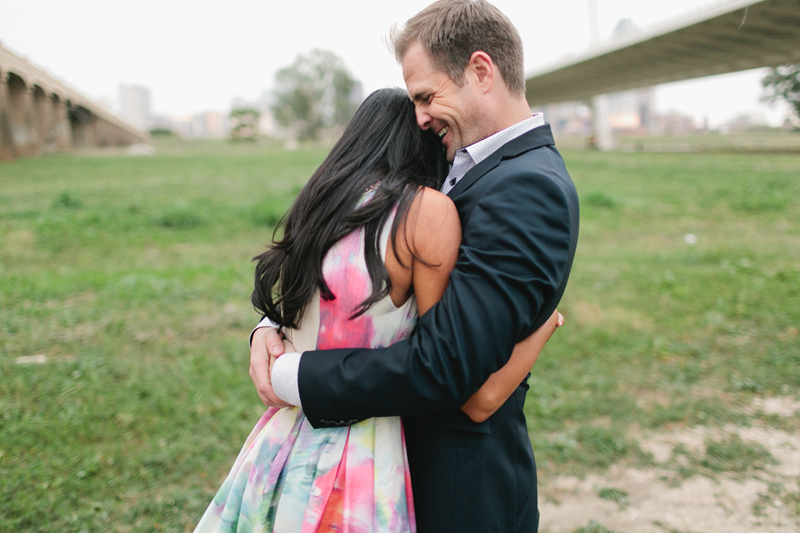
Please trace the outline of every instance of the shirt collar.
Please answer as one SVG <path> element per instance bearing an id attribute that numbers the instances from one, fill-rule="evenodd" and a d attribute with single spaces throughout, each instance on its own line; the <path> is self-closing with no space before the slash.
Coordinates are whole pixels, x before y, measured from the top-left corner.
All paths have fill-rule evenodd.
<path id="1" fill-rule="evenodd" d="M 469 155 L 476 165 L 481 162 L 500 147 L 530 131 L 545 124 L 543 114 L 537 113 L 528 118 L 515 124 L 473 144 L 463 148 Z"/>

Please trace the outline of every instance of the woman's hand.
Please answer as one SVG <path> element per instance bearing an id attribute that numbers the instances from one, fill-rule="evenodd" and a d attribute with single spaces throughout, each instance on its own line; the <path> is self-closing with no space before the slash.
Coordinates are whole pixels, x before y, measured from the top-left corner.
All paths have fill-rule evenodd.
<path id="1" fill-rule="evenodd" d="M 251 346 L 249 374 L 256 388 L 259 397 L 266 406 L 281 408 L 289 405 L 275 395 L 271 382 L 271 376 L 272 358 L 269 353 L 275 350 L 281 344 L 276 328 L 259 328 L 254 332 Z"/>
<path id="2" fill-rule="evenodd" d="M 282 333 L 274 327 L 264 327 L 256 330 L 253 335 L 251 350 L 249 374 L 263 403 L 268 407 L 283 408 L 291 405 L 278 398 L 273 389 L 271 381 L 272 369 L 275 361 L 281 354 L 295 351 L 293 344 L 283 337 Z"/>
<path id="3" fill-rule="evenodd" d="M 531 352 L 534 350 L 540 351 L 549 340 L 557 328 L 562 326 L 565 321 L 562 314 L 555 310 L 548 320 L 533 333 L 515 346 L 515 353 L 518 348 L 522 350 Z M 534 358 L 531 365 L 536 362 L 536 358 Z"/>
<path id="4" fill-rule="evenodd" d="M 270 353 L 269 357 L 268 372 L 271 380 L 273 367 L 278 358 L 285 353 L 291 353 L 296 351 L 296 350 L 292 342 L 285 338 L 282 339 L 283 347 L 283 351 L 277 355 L 273 355 Z M 286 403 L 281 400 L 278 400 L 285 405 L 276 405 L 276 407 L 282 407 L 291 406 L 290 404 Z"/>
<path id="5" fill-rule="evenodd" d="M 543 348 L 557 328 L 564 324 L 564 317 L 556 310 L 543 325 L 527 338 L 517 344 L 508 362 L 499 370 L 490 376 L 484 384 L 467 402 L 461 409 L 465 413 L 475 422 L 479 423 L 484 421 L 503 405 L 524 379 L 537 360 Z"/>
<path id="6" fill-rule="evenodd" d="M 279 357 L 285 353 L 289 353 L 296 352 L 296 350 L 293 344 L 290 340 L 284 338 L 282 339 L 283 347 L 283 351 L 277 355 L 273 355 L 270 352 L 270 357 L 269 370 L 271 376 L 272 368 L 274 363 Z"/>

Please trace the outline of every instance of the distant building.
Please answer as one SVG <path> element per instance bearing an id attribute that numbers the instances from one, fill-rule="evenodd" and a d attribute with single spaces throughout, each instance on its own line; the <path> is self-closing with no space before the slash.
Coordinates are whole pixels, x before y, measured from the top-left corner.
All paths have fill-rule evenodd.
<path id="1" fill-rule="evenodd" d="M 140 128 L 144 130 L 150 129 L 152 125 L 152 112 L 150 90 L 144 86 L 126 85 L 119 85 L 120 107 L 120 113 L 132 123 Z"/>
<path id="2" fill-rule="evenodd" d="M 616 39 L 636 32 L 638 29 L 637 25 L 629 18 L 623 18 L 618 21 L 612 33 L 611 39 Z"/>
<path id="3" fill-rule="evenodd" d="M 227 115 L 214 111 L 200 112 L 202 113 L 168 116 L 156 116 L 151 121 L 151 130 L 157 130 L 168 131 L 185 138 L 221 138 L 226 136 L 228 131 L 228 122 Z"/>
<path id="4" fill-rule="evenodd" d="M 209 111 L 202 114 L 204 127 L 205 137 L 214 138 L 218 138 L 225 137 L 228 132 L 228 118 L 221 113 L 214 111 Z"/>
<path id="5" fill-rule="evenodd" d="M 616 134 L 635 135 L 644 135 L 654 132 L 655 124 L 655 91 L 653 86 L 614 93 L 606 95 L 608 119 L 609 125 Z M 619 20 L 612 33 L 612 40 L 620 38 L 635 32 L 639 29 L 632 20 L 625 18 Z"/>
<path id="6" fill-rule="evenodd" d="M 655 95 L 654 87 L 630 90 L 606 95 L 608 110 L 608 121 L 615 133 L 632 134 L 645 134 L 653 132 L 655 112 Z"/>
<path id="7" fill-rule="evenodd" d="M 720 126 L 719 131 L 724 134 L 739 131 L 744 131 L 752 128 L 763 127 L 768 125 L 763 113 L 754 111 L 755 112 L 747 112 L 739 114 Z"/>
<path id="8" fill-rule="evenodd" d="M 694 120 L 692 117 L 673 110 L 663 115 L 657 116 L 654 130 L 659 134 L 680 135 L 688 134 L 698 130 Z M 704 128 L 707 132 L 707 125 L 704 125 Z"/>
<path id="9" fill-rule="evenodd" d="M 542 112 L 544 116 L 544 120 L 550 124 L 554 135 L 563 137 L 572 136 L 588 137 L 591 133 L 591 115 L 589 109 L 584 102 L 567 102 L 563 103 L 545 105 L 540 108 L 532 109 L 535 112 Z"/>
<path id="10" fill-rule="evenodd" d="M 176 115 L 169 117 L 170 130 L 174 133 L 184 138 L 190 138 L 195 137 L 193 129 L 194 123 L 194 115 L 190 114 L 184 115 Z"/>
<path id="11" fill-rule="evenodd" d="M 172 127 L 171 118 L 166 115 L 154 115 L 151 120 L 151 130 L 172 131 Z"/>

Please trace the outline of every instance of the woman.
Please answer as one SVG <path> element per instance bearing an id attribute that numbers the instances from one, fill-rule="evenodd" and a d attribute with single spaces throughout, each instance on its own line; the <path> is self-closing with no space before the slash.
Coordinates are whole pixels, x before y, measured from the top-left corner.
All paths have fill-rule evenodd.
<path id="1" fill-rule="evenodd" d="M 432 133 L 418 130 L 413 105 L 400 89 L 384 89 L 371 94 L 358 110 L 337 143 L 299 195 L 283 220 L 284 236 L 258 258 L 253 305 L 281 327 L 298 350 L 385 346 L 408 337 L 417 319 L 441 298 L 457 257 L 461 236 L 458 214 L 452 202 L 438 190 L 448 170 L 440 142 Z M 400 419 L 396 417 L 368 419 L 348 427 L 313 429 L 298 408 L 269 409 L 248 438 L 232 470 L 195 531 L 358 532 L 415 532 L 413 501 Z M 525 376 L 556 326 L 557 312 L 548 323 L 516 348 L 507 366 L 495 373 L 462 409 L 474 420 L 482 421 L 502 405 Z"/>

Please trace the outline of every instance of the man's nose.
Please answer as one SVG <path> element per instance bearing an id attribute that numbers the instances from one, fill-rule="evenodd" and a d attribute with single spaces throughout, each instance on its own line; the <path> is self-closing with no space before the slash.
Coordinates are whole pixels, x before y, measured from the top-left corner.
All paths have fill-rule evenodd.
<path id="1" fill-rule="evenodd" d="M 431 126 L 432 118 L 429 114 L 420 108 L 416 108 L 415 111 L 418 125 L 421 130 L 427 130 Z"/>

